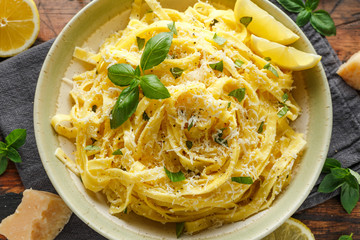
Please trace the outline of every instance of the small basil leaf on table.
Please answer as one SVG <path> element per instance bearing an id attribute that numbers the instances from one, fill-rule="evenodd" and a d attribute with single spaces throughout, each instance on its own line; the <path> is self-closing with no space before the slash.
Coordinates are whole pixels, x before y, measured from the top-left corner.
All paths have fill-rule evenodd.
<path id="1" fill-rule="evenodd" d="M 341 237 L 337 240 L 353 240 L 352 235 L 353 237 L 353 233 L 349 234 L 351 235 L 345 235 L 339 236 Z"/>
<path id="2" fill-rule="evenodd" d="M 331 168 L 341 168 L 341 163 L 337 160 L 333 158 L 327 158 L 324 164 L 322 171 L 324 173 L 329 173 L 331 170 Z"/>
<path id="3" fill-rule="evenodd" d="M 330 173 L 329 174 L 328 173 L 320 184 L 317 191 L 325 193 L 329 193 L 335 190 L 344 184 L 344 179 L 341 179 L 337 178 Z"/>
<path id="4" fill-rule="evenodd" d="M 14 129 L 7 137 L 6 135 L 5 141 L 8 146 L 11 146 L 15 148 L 16 149 L 20 147 L 25 143 L 26 139 L 26 129 Z"/>
<path id="5" fill-rule="evenodd" d="M 349 170 L 342 168 L 332 168 L 331 170 L 331 174 L 336 178 L 344 178 L 350 174 Z"/>
<path id="6" fill-rule="evenodd" d="M 173 33 L 171 32 L 163 32 L 158 34 L 153 37 L 146 43 L 145 48 L 140 61 L 140 65 L 142 70 L 144 71 L 149 69 L 160 64 L 162 62 L 163 62 L 169 52 L 173 37 Z"/>
<path id="7" fill-rule="evenodd" d="M 359 185 L 357 184 L 353 185 L 355 184 L 350 184 L 346 182 L 342 187 L 341 189 L 341 193 L 340 197 L 341 199 L 341 203 L 346 212 L 350 214 L 353 209 L 356 205 L 359 200 Z M 357 181 L 356 179 L 352 180 L 355 181 L 357 183 Z"/>
<path id="8" fill-rule="evenodd" d="M 319 4 L 319 0 L 306 0 L 305 4 L 305 8 L 309 10 L 309 11 L 313 11 L 317 8 Z"/>
<path id="9" fill-rule="evenodd" d="M 0 157 L 0 175 L 4 173 L 7 167 L 8 163 L 8 159 L 4 156 L 2 157 Z"/>
<path id="10" fill-rule="evenodd" d="M 128 86 L 134 79 L 136 75 L 135 76 L 135 71 L 131 65 L 122 63 L 120 64 L 115 64 L 111 66 L 108 70 L 108 76 L 111 81 L 112 82 L 116 85 L 121 86 Z"/>
<path id="11" fill-rule="evenodd" d="M 305 6 L 302 0 L 277 0 L 284 8 L 290 12 L 298 13 L 299 12 L 303 9 L 305 8 Z"/>
<path id="12" fill-rule="evenodd" d="M 111 116 L 110 124 L 112 129 L 114 129 L 118 127 L 126 121 L 136 110 L 137 106 L 139 102 L 139 91 L 138 82 L 135 82 L 130 86 L 124 89 L 121 93 L 112 111 Z"/>
<path id="13" fill-rule="evenodd" d="M 168 98 L 171 96 L 168 90 L 162 83 L 156 75 L 145 75 L 141 77 L 140 85 L 144 94 L 147 98 L 154 99 L 163 99 Z"/>
<path id="14" fill-rule="evenodd" d="M 181 171 L 175 173 L 171 172 L 164 166 L 164 169 L 166 174 L 171 181 L 172 182 L 177 182 L 182 181 L 186 179 L 184 175 Z"/>
<path id="15" fill-rule="evenodd" d="M 356 172 L 351 169 L 349 169 L 350 173 L 355 177 L 358 183 L 359 185 L 360 183 L 360 174 Z"/>
<path id="16" fill-rule="evenodd" d="M 223 60 L 220 61 L 216 63 L 209 64 L 210 67 L 215 70 L 222 72 L 223 70 Z"/>
<path id="17" fill-rule="evenodd" d="M 309 11 L 305 9 L 301 11 L 298 15 L 296 19 L 296 21 L 297 25 L 301 27 L 308 23 L 310 20 L 311 16 L 311 12 L 309 12 Z"/>
<path id="18" fill-rule="evenodd" d="M 8 151 L 7 156 L 10 160 L 16 163 L 18 163 L 22 162 L 21 157 L 15 148 L 11 147 L 8 147 Z"/>
<path id="19" fill-rule="evenodd" d="M 310 17 L 310 22 L 314 29 L 320 33 L 325 36 L 331 36 L 336 35 L 336 28 L 334 22 L 331 17 L 329 13 L 323 10 L 319 10 L 314 12 L 313 11 L 311 18 Z"/>

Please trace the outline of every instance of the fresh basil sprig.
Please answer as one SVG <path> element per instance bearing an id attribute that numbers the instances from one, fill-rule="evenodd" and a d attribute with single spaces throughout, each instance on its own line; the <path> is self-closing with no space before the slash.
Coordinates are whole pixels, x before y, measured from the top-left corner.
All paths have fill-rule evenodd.
<path id="1" fill-rule="evenodd" d="M 329 13 L 324 10 L 319 10 L 315 11 L 319 4 L 319 0 L 306 0 L 305 5 L 302 0 L 277 0 L 284 8 L 290 12 L 298 13 L 296 21 L 297 25 L 301 27 L 308 23 L 309 21 L 312 26 L 316 31 L 325 36 L 331 36 L 336 35 L 336 28 L 334 22 Z"/>
<path id="2" fill-rule="evenodd" d="M 113 130 L 121 125 L 135 112 L 139 102 L 140 86 L 145 96 L 151 99 L 162 99 L 169 98 L 170 94 L 168 90 L 156 75 L 148 75 L 144 74 L 144 71 L 158 65 L 165 60 L 169 52 L 173 37 L 173 32 L 162 32 L 149 39 L 145 46 L 140 62 L 140 65 L 134 69 L 131 65 L 123 63 L 112 65 L 108 70 L 108 77 L 115 85 L 122 86 L 129 86 L 122 91 L 113 108 L 111 114 L 110 125 Z M 139 50 L 142 49 L 144 42 L 141 38 L 137 37 L 137 39 Z"/>
<path id="3" fill-rule="evenodd" d="M 18 163 L 22 162 L 20 154 L 16 150 L 23 145 L 25 143 L 26 139 L 26 129 L 15 129 L 5 138 L 5 142 L 0 142 L 0 175 L 4 173 L 8 165 L 8 160 L 10 160 L 13 162 Z"/>
<path id="4" fill-rule="evenodd" d="M 341 203 L 346 212 L 350 214 L 353 209 L 356 205 L 359 200 L 359 185 L 360 175 L 356 172 L 348 168 L 342 168 L 341 164 L 338 160 L 331 158 L 327 158 L 323 168 L 322 172 L 327 174 L 319 185 L 318 192 L 329 193 L 334 191 L 339 188 L 341 188 L 341 196 L 340 194 Z"/>

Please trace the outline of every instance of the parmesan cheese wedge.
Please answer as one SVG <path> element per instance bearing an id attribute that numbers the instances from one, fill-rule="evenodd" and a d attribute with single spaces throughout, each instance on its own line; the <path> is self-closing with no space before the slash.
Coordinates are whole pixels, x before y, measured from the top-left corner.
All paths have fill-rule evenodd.
<path id="1" fill-rule="evenodd" d="M 337 72 L 338 75 L 341 76 L 346 83 L 355 89 L 360 90 L 360 51 L 356 53 L 347 61 L 347 62 L 340 66 L 340 67 Z"/>
<path id="2" fill-rule="evenodd" d="M 52 240 L 60 233 L 64 226 L 69 220 L 72 213 L 61 198 L 57 195 L 48 192 L 38 191 L 30 189 L 24 191 L 22 201 L 13 215 L 8 216 L 7 218 L 3 219 L 0 225 L 0 233 L 7 237 L 8 240 Z"/>

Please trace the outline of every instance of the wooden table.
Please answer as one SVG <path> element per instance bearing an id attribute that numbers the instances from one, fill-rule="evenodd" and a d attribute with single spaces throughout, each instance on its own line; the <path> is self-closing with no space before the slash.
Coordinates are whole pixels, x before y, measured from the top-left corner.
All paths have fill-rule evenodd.
<path id="1" fill-rule="evenodd" d="M 354 233 L 353 239 L 360 239 L 360 202 L 350 215 L 345 212 L 341 206 L 339 198 L 335 197 L 317 206 L 294 215 L 294 217 L 304 222 L 312 231 L 317 239 L 330 240 L 338 239 L 341 235 L 346 234 Z M 320 0 L 319 9 L 323 9 L 329 12 L 333 18 L 337 27 L 337 36 L 329 37 L 328 39 L 338 55 L 341 61 L 345 61 L 354 53 L 360 50 L 360 0 Z M 40 32 L 38 38 L 37 43 L 44 42 L 57 36 L 68 21 L 82 8 L 91 0 L 35 0 L 40 14 L 41 22 Z M 0 195 L 11 192 L 18 193 L 22 192 L 24 189 L 14 164 L 10 163 L 8 169 L 0 178 Z M 5 238 L 0 235 L 0 240 Z"/>

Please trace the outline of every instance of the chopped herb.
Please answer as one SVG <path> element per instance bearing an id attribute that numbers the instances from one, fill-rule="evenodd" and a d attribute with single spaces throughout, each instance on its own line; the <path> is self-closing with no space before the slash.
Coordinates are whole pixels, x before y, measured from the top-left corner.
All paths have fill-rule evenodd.
<path id="1" fill-rule="evenodd" d="M 238 88 L 240 89 L 236 89 L 232 91 L 228 94 L 228 96 L 232 96 L 234 97 L 240 102 L 244 99 L 246 91 L 246 89 L 244 88 Z"/>
<path id="2" fill-rule="evenodd" d="M 264 60 L 269 61 L 271 61 L 271 58 L 269 57 L 265 57 Z"/>
<path id="3" fill-rule="evenodd" d="M 210 24 L 210 25 L 212 28 L 215 24 L 219 22 L 217 19 L 213 19 Z"/>
<path id="4" fill-rule="evenodd" d="M 120 150 L 122 149 L 118 149 L 116 150 L 111 154 L 114 155 L 123 155 L 122 151 Z"/>
<path id="5" fill-rule="evenodd" d="M 184 231 L 185 223 L 183 222 L 179 222 L 181 223 L 176 223 L 176 235 L 178 239 L 182 234 Z"/>
<path id="6" fill-rule="evenodd" d="M 149 9 L 145 12 L 148 13 L 153 13 L 153 10 L 151 9 Z"/>
<path id="7" fill-rule="evenodd" d="M 223 131 L 226 129 L 224 128 L 219 130 L 221 131 L 214 137 L 214 141 L 219 144 L 224 146 L 228 147 L 228 143 L 227 140 L 226 140 L 222 138 L 223 134 Z"/>
<path id="8" fill-rule="evenodd" d="M 92 111 L 95 112 L 96 112 L 97 108 L 97 105 L 93 105 L 92 107 Z"/>
<path id="9" fill-rule="evenodd" d="M 283 104 L 284 103 L 288 100 L 289 97 L 287 93 L 284 93 L 282 97 Z"/>
<path id="10" fill-rule="evenodd" d="M 169 171 L 169 169 L 168 171 L 164 165 L 164 169 L 166 174 L 171 181 L 172 182 L 177 182 L 182 181 L 186 179 L 184 175 L 181 171 L 174 173 Z"/>
<path id="11" fill-rule="evenodd" d="M 263 120 L 260 124 L 260 125 L 258 129 L 258 133 L 262 133 L 263 131 L 264 122 Z"/>
<path id="12" fill-rule="evenodd" d="M 286 106 L 283 106 L 277 114 L 278 117 L 280 118 L 284 116 L 285 114 L 286 116 L 286 114 L 289 110 L 288 106 L 284 105 Z"/>
<path id="13" fill-rule="evenodd" d="M 90 151 L 99 151 L 101 148 L 99 146 L 89 145 L 85 147 L 85 150 Z"/>
<path id="14" fill-rule="evenodd" d="M 125 214 L 127 214 L 127 207 L 126 207 L 123 212 Z"/>
<path id="15" fill-rule="evenodd" d="M 244 62 L 238 59 L 236 61 L 235 59 L 235 63 L 234 61 L 236 67 L 240 68 L 244 63 Z"/>
<path id="16" fill-rule="evenodd" d="M 183 69 L 176 67 L 172 67 L 174 68 L 170 68 L 170 71 L 174 77 L 176 79 L 180 77 L 184 71 Z"/>
<path id="17" fill-rule="evenodd" d="M 172 23 L 170 23 L 167 25 L 170 31 L 174 33 L 176 36 L 177 34 L 177 32 L 174 20 Z"/>
<path id="18" fill-rule="evenodd" d="M 262 68 L 268 70 L 273 73 L 276 77 L 280 77 L 279 76 L 276 70 L 272 67 L 270 63 L 268 63 Z"/>
<path id="19" fill-rule="evenodd" d="M 232 177 L 231 180 L 238 183 L 245 184 L 253 184 L 253 181 L 251 177 Z"/>
<path id="20" fill-rule="evenodd" d="M 241 23 L 247 27 L 252 21 L 252 17 L 243 17 L 240 19 L 240 23 Z"/>
<path id="21" fill-rule="evenodd" d="M 187 128 L 189 132 L 190 130 L 193 126 L 195 124 L 196 120 L 194 116 L 192 116 L 192 118 L 191 116 L 189 120 L 190 124 L 188 124 L 188 128 Z"/>
<path id="22" fill-rule="evenodd" d="M 140 50 L 144 47 L 145 43 L 145 39 L 144 38 L 136 37 L 138 48 Z"/>
<path id="23" fill-rule="evenodd" d="M 223 71 L 223 60 L 220 61 L 216 63 L 209 64 L 209 65 L 212 69 L 217 70 L 221 72 Z"/>
<path id="24" fill-rule="evenodd" d="M 213 37 L 214 42 L 215 42 L 220 45 L 222 45 L 228 40 L 224 38 L 219 36 L 215 33 Z"/>
<path id="25" fill-rule="evenodd" d="M 353 240 L 352 235 L 353 237 L 353 233 L 349 234 L 351 235 L 345 235 L 339 236 L 341 237 L 337 240 Z"/>
<path id="26" fill-rule="evenodd" d="M 145 110 L 142 115 L 142 117 L 144 121 L 148 121 L 150 118 L 147 114 Z"/>
<path id="27" fill-rule="evenodd" d="M 231 102 L 228 102 L 227 108 L 230 108 L 231 104 Z"/>
<path id="28" fill-rule="evenodd" d="M 187 148 L 190 150 L 192 148 L 193 144 L 192 142 L 187 140 L 186 143 Z"/>

